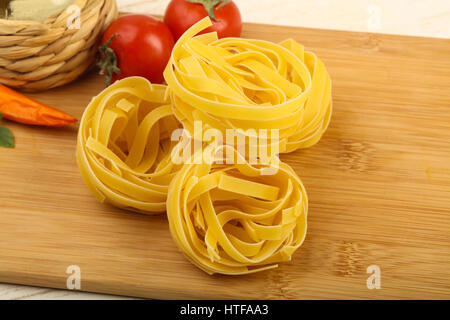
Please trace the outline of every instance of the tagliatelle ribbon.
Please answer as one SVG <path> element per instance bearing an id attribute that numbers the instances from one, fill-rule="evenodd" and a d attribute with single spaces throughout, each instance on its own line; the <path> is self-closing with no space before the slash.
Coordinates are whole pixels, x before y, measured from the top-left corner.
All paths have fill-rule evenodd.
<path id="1" fill-rule="evenodd" d="M 85 182 L 98 200 L 102 202 L 106 201 L 116 206 L 149 214 L 162 212 L 166 211 L 166 202 L 169 183 L 179 168 L 171 160 L 171 152 L 176 146 L 176 142 L 170 141 L 171 133 L 180 126 L 173 116 L 170 101 L 167 94 L 167 87 L 162 85 L 152 85 L 146 79 L 139 77 L 131 77 L 117 82 L 106 89 L 92 100 L 86 109 L 80 124 L 77 145 L 77 162 Z"/>
<path id="2" fill-rule="evenodd" d="M 324 65 L 313 53 L 304 51 L 304 47 L 292 39 L 276 44 L 266 41 L 235 38 L 218 39 L 215 33 L 195 36 L 211 25 L 210 18 L 205 18 L 193 26 L 178 40 L 164 74 L 168 86 L 150 84 L 147 80 L 137 77 L 127 78 L 115 83 L 93 99 L 85 111 L 81 121 L 77 144 L 77 161 L 85 182 L 98 200 L 126 209 L 147 213 L 167 212 L 171 234 L 178 247 L 190 261 L 206 272 L 233 275 L 252 273 L 277 267 L 278 263 L 288 261 L 304 241 L 307 227 L 308 200 L 304 186 L 292 168 L 282 162 L 274 155 L 312 146 L 319 141 L 329 124 L 332 112 L 331 81 Z M 232 146 L 222 139 L 228 136 L 228 129 L 247 139 Z M 180 141 L 171 141 L 172 133 L 179 128 L 179 120 L 188 133 L 182 133 Z M 201 154 L 195 151 L 196 144 L 208 148 Z M 195 129 L 198 122 L 202 126 L 199 134 Z M 187 160 L 179 155 L 189 152 Z M 276 137 L 271 136 L 273 130 L 277 131 Z M 194 154 L 190 150 L 194 141 Z M 269 153 L 265 157 L 262 149 Z M 258 148 L 258 154 L 251 153 Z"/>
<path id="3" fill-rule="evenodd" d="M 185 164 L 170 184 L 167 205 L 167 212 L 172 236 L 177 245 L 190 261 L 209 274 L 216 273 L 234 275 L 251 273 L 277 267 L 277 263 L 290 260 L 292 255 L 302 244 L 306 235 L 308 203 L 306 191 L 293 169 L 281 162 L 275 175 L 263 175 L 264 166 L 253 166 L 237 153 L 239 160 L 236 165 L 200 164 Z M 233 148 L 227 145 L 223 148 Z"/>
<path id="4" fill-rule="evenodd" d="M 239 130 L 243 135 L 251 136 L 248 130 L 272 130 L 279 130 L 280 152 L 289 152 L 302 148 L 310 147 L 318 142 L 327 128 L 330 121 L 332 111 L 331 80 L 322 61 L 313 52 L 305 52 L 303 46 L 291 39 L 278 44 L 266 41 L 236 38 L 225 38 L 218 40 L 216 33 L 194 36 L 211 25 L 210 18 L 205 18 L 189 29 L 178 41 L 174 48 L 164 75 L 171 92 L 174 112 L 175 116 L 183 123 L 184 128 L 193 134 L 194 122 L 201 121 L 206 128 L 218 129 L 224 134 L 227 129 Z M 266 140 L 273 144 L 269 136 Z"/>

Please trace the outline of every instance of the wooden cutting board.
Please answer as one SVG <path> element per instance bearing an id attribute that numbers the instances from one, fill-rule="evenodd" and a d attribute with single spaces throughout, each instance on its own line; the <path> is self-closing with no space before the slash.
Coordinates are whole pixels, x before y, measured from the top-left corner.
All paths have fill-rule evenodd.
<path id="1" fill-rule="evenodd" d="M 81 289 L 86 291 L 154 298 L 222 298 L 351 299 L 450 298 L 450 40 L 320 30 L 247 24 L 243 36 L 278 41 L 292 37 L 317 53 L 325 62 L 332 76 L 335 106 L 331 126 L 319 144 L 310 149 L 282 156 L 283 160 L 292 165 L 303 181 L 310 196 L 309 229 L 305 243 L 295 254 L 291 263 L 283 264 L 278 269 L 248 276 L 208 276 L 187 261 L 173 244 L 165 216 L 151 217 L 130 213 L 97 203 L 82 181 L 75 161 L 76 127 L 61 129 L 34 128 L 6 122 L 16 136 L 16 149 L 0 149 L 0 282 L 66 288 L 67 267 L 74 264 L 81 268 Z M 80 117 L 89 100 L 104 88 L 103 79 L 91 73 L 69 86 L 30 96 Z M 381 271 L 381 289 L 369 290 L 366 285 L 367 267 L 377 264 Z"/>

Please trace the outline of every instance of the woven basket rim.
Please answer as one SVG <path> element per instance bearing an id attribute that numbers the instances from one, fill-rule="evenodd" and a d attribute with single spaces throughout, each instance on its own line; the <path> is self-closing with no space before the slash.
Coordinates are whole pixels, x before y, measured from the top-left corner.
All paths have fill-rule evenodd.
<path id="1" fill-rule="evenodd" d="M 0 23 L 2 22 L 6 22 L 10 24 L 14 23 L 18 23 L 18 24 L 26 22 L 32 22 L 38 24 L 47 24 L 47 19 L 46 21 L 42 21 L 26 20 L 12 20 L 0 18 Z M 57 14 L 51 17 L 49 18 L 53 18 L 60 14 Z"/>
<path id="2" fill-rule="evenodd" d="M 65 7 L 58 13 L 56 13 L 45 20 L 44 21 L 26 20 L 12 20 L 1 18 L 0 19 L 0 23 L 2 23 L 10 25 L 20 25 L 25 23 L 30 24 L 46 26 L 50 26 L 56 21 L 58 17 L 64 14 L 65 14 L 65 10 L 70 6 L 75 4 L 76 2 L 83 1 L 89 2 L 94 0 L 74 0 Z M 84 7 L 82 11 L 85 9 Z"/>
<path id="3" fill-rule="evenodd" d="M 0 43 L 0 83 L 27 91 L 39 91 L 46 90 L 66 84 L 76 79 L 92 65 L 95 59 L 95 49 L 101 34 L 105 29 L 118 15 L 116 0 L 75 0 L 68 3 L 66 8 L 43 21 L 16 20 L 0 19 L 0 36 L 4 42 Z M 68 19 L 74 20 L 74 11 L 66 9 L 72 5 L 77 5 L 80 10 L 80 27 L 76 28 L 67 25 Z"/>

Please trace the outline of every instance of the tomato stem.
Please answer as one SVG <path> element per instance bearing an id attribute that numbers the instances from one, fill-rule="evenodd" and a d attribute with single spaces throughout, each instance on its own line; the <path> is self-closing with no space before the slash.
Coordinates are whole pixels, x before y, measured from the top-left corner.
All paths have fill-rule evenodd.
<path id="1" fill-rule="evenodd" d="M 222 7 L 226 5 L 231 2 L 228 0 L 187 0 L 188 2 L 202 4 L 206 10 L 209 16 L 213 21 L 217 21 L 215 17 L 214 10 Z M 218 5 L 217 7 L 216 9 L 216 5 Z"/>
<path id="2" fill-rule="evenodd" d="M 117 64 L 118 63 L 116 54 L 112 48 L 108 48 L 114 38 L 118 35 L 114 33 L 109 40 L 105 43 L 99 46 L 99 50 L 101 54 L 101 56 L 97 64 L 100 69 L 100 75 L 104 75 L 106 71 L 106 84 L 107 88 L 111 83 L 112 79 L 114 73 L 119 75 L 121 72 Z"/>

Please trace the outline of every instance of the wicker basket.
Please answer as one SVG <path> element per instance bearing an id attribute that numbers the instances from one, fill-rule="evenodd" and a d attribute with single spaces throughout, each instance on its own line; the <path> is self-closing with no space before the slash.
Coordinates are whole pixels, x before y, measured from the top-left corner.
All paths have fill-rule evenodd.
<path id="1" fill-rule="evenodd" d="M 70 16 L 74 14 L 65 11 L 48 19 L 44 22 L 24 21 L 16 21 L 0 19 L 0 83 L 27 91 L 39 91 L 57 87 L 68 83 L 74 80 L 90 67 L 94 62 L 99 38 L 107 25 L 117 17 L 117 8 L 115 0 L 75 0 L 73 4 L 79 7 L 81 15 L 79 29 L 67 27 L 69 21 L 73 21 Z"/>

